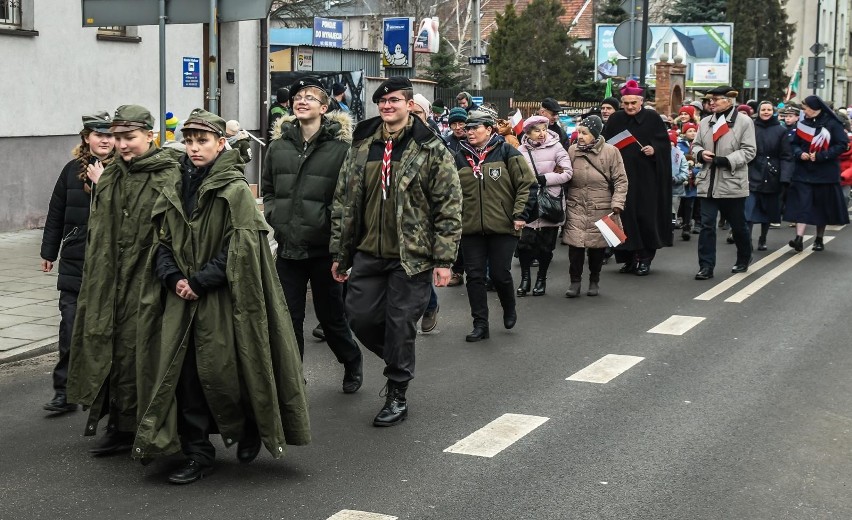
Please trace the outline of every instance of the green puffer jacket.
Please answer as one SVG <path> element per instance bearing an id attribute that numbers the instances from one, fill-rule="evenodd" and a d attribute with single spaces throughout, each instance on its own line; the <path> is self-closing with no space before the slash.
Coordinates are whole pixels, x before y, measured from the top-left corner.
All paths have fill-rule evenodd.
<path id="1" fill-rule="evenodd" d="M 190 335 L 194 337 L 199 375 L 211 412 L 227 447 L 241 439 L 247 412 L 252 411 L 264 444 L 275 459 L 284 456 L 285 444 L 302 445 L 310 443 L 309 421 L 301 363 L 292 325 L 276 273 L 266 237 L 267 226 L 258 210 L 242 172 L 241 159 L 237 150 L 230 150 L 221 155 L 202 182 L 197 194 L 197 204 L 189 221 L 184 213 L 181 195 L 175 186 L 166 187 L 154 206 L 152 216 L 159 230 L 159 245 L 170 249 L 177 265 L 185 276 L 192 276 L 227 246 L 226 285 L 210 290 L 194 301 L 186 301 L 161 285 L 142 295 L 139 328 L 138 380 L 140 409 L 139 424 L 132 454 L 134 458 L 165 456 L 180 451 L 175 392 Z M 155 278 L 156 250 L 152 250 L 145 273 Z"/>
<path id="2" fill-rule="evenodd" d="M 538 217 L 533 214 L 535 200 L 530 200 L 530 189 L 537 182 L 527 162 L 518 150 L 506 143 L 501 136 L 494 136 L 496 144 L 480 166 L 482 174 L 481 178 L 475 177 L 472 167 L 467 158 L 473 154 L 465 141 L 456 154 L 456 164 L 464 198 L 463 227 L 463 234 L 510 234 L 519 236 L 521 232 L 514 229 L 514 220 L 533 221 Z"/>
<path id="3" fill-rule="evenodd" d="M 122 431 L 133 432 L 136 426 L 137 402 L 136 379 L 137 324 L 141 296 L 158 288 L 145 268 L 157 235 L 151 221 L 151 209 L 163 189 L 177 185 L 180 181 L 180 169 L 172 155 L 154 146 L 149 151 L 127 163 L 120 159 L 115 160 L 103 172 L 93 196 L 82 284 L 72 338 L 67 395 L 68 401 L 92 407 L 84 434 L 95 435 L 98 421 L 111 407 L 114 412 L 111 416 L 118 424 L 110 424 Z M 108 391 L 110 405 L 104 402 Z"/>
<path id="4" fill-rule="evenodd" d="M 320 129 L 314 139 L 305 146 L 298 122 L 294 116 L 283 116 L 276 130 L 264 163 L 262 178 L 262 188 L 265 217 L 274 231 L 274 237 L 278 244 L 277 254 L 282 258 L 298 260 L 329 255 L 328 245 L 330 238 L 330 217 L 334 194 L 340 172 L 352 139 L 352 121 L 348 115 L 336 111 L 325 116 Z"/>
<path id="5" fill-rule="evenodd" d="M 396 208 L 397 236 L 402 237 L 399 247 L 401 265 L 409 276 L 437 267 L 450 267 L 455 260 L 461 233 L 461 192 L 451 153 L 440 139 L 418 118 L 412 118 L 411 130 L 412 136 L 400 160 L 401 167 L 391 173 L 396 190 Z M 377 132 L 381 131 L 382 120 L 379 116 L 360 122 L 354 131 L 353 142 L 337 184 L 332 215 L 332 232 L 330 250 L 342 272 L 351 267 L 354 254 L 363 234 L 362 224 L 365 202 L 365 169 L 371 144 Z"/>

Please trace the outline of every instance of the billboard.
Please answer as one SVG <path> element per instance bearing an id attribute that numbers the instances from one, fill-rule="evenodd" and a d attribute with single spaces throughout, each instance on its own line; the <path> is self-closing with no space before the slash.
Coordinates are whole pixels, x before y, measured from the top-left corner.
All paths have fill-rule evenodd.
<path id="1" fill-rule="evenodd" d="M 647 55 L 648 68 L 646 72 L 648 86 L 655 86 L 655 65 L 662 54 L 668 56 L 671 62 L 675 56 L 681 56 L 686 67 L 686 87 L 705 88 L 731 84 L 731 67 L 733 23 L 719 23 L 717 24 L 650 24 L 651 38 Z M 628 58 L 617 51 L 613 43 L 613 35 L 617 26 L 613 24 L 600 24 L 596 26 L 595 58 L 597 79 L 602 80 L 616 75 L 618 60 Z"/>
<path id="2" fill-rule="evenodd" d="M 314 25 L 312 43 L 314 46 L 338 48 L 343 48 L 343 21 L 318 17 L 314 17 Z"/>
<path id="3" fill-rule="evenodd" d="M 383 41 L 382 58 L 383 66 L 387 68 L 410 68 L 413 66 L 412 53 L 412 45 L 414 33 L 414 18 L 409 18 L 387 18 L 383 19 Z"/>
<path id="4" fill-rule="evenodd" d="M 419 53 L 437 53 L 439 50 L 439 21 L 438 17 L 424 18 L 417 33 L 418 35 L 414 45 L 414 52 Z"/>

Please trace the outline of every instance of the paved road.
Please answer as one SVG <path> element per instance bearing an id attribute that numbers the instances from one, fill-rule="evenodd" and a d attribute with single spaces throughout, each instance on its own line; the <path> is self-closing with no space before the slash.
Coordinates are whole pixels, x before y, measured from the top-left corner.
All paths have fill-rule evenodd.
<path id="1" fill-rule="evenodd" d="M 307 345 L 306 363 L 314 444 L 293 449 L 279 462 L 264 454 L 252 465 L 239 465 L 233 450 L 220 449 L 216 474 L 184 488 L 168 485 L 163 479 L 177 459 L 143 467 L 126 458 L 92 459 L 85 453 L 92 440 L 82 437 L 83 413 L 46 419 L 39 406 L 49 398 L 49 356 L 0 368 L 0 519 L 55 518 L 171 518 L 358 519 L 852 519 L 852 399 L 848 266 L 852 248 L 849 228 L 835 233 L 825 252 L 812 254 L 783 272 L 779 266 L 795 256 L 782 247 L 792 233 L 786 228 L 770 231 L 769 252 L 756 254 L 757 260 L 781 249 L 779 257 L 708 301 L 694 298 L 728 279 L 734 248 L 721 243 L 716 280 L 696 282 L 695 240 L 662 251 L 647 278 L 616 274 L 616 266 L 606 265 L 598 298 L 565 299 L 568 251 L 559 247 L 547 296 L 519 301 L 520 325 L 510 332 L 493 325 L 490 341 L 468 345 L 462 340 L 470 327 L 464 288 L 442 288 L 439 330 L 418 340 L 418 378 L 410 385 L 410 419 L 395 429 L 374 429 L 369 423 L 380 406 L 381 362 L 368 356 L 365 386 L 354 396 L 339 391 L 340 371 L 324 344 Z M 548 419 L 490 458 L 443 451 L 508 413 Z M 605 383 L 565 380 L 610 354 L 643 358 Z M 680 335 L 647 333 L 675 315 L 700 318 Z M 776 277 L 738 303 L 724 301 L 777 268 Z"/>

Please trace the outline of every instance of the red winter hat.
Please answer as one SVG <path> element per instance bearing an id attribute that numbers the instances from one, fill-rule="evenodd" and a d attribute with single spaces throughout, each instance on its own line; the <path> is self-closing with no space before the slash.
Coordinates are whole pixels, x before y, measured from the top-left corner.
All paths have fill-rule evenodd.
<path id="1" fill-rule="evenodd" d="M 673 144 L 677 144 L 678 140 L 678 134 L 676 130 L 669 130 L 668 133 L 669 138 L 672 143 Z"/>
<path id="2" fill-rule="evenodd" d="M 737 111 L 745 113 L 746 115 L 751 116 L 754 114 L 754 110 L 749 106 L 745 104 L 744 104 L 737 106 Z"/>
<path id="3" fill-rule="evenodd" d="M 692 129 L 697 131 L 699 126 L 694 123 L 686 123 L 682 126 L 681 131 L 685 134 L 688 130 Z"/>
<path id="4" fill-rule="evenodd" d="M 691 119 L 695 119 L 695 107 L 689 105 L 685 105 L 680 108 L 679 114 L 684 112 L 688 113 Z"/>

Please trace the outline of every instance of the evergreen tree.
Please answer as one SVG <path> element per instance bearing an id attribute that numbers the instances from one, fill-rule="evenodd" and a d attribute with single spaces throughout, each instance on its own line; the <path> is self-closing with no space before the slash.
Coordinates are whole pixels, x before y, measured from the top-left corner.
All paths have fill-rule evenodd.
<path id="1" fill-rule="evenodd" d="M 438 88 L 464 87 L 466 78 L 457 59 L 457 55 L 451 51 L 446 39 L 441 38 L 440 44 L 438 52 L 431 55 L 429 64 L 425 69 L 425 78 L 436 82 Z"/>
<path id="2" fill-rule="evenodd" d="M 628 19 L 628 15 L 621 7 L 621 0 L 604 0 L 604 3 L 597 8 L 596 13 L 596 23 L 607 24 L 618 24 Z"/>
<path id="3" fill-rule="evenodd" d="M 664 13 L 664 17 L 670 22 L 675 23 L 719 23 L 726 22 L 726 16 L 727 0 L 675 0 L 669 8 L 668 12 Z"/>
<path id="4" fill-rule="evenodd" d="M 742 87 L 745 76 L 746 62 L 748 58 L 768 58 L 770 89 L 761 92 L 760 97 L 775 100 L 782 99 L 789 80 L 784 71 L 786 62 L 792 47 L 792 39 L 795 29 L 795 24 L 789 24 L 783 3 L 787 0 L 753 0 L 749 2 L 743 2 L 739 0 L 728 0 L 727 11 L 727 21 L 734 22 L 732 67 L 733 87 Z M 742 99 L 752 97 L 752 92 L 743 92 Z M 760 13 L 760 23 L 755 23 L 755 13 Z"/>
<path id="5" fill-rule="evenodd" d="M 505 12 L 497 16 L 497 29 L 492 32 L 489 45 L 490 61 L 487 69 L 493 89 L 514 89 L 516 99 L 540 100 L 546 97 L 561 99 L 573 99 L 577 94 L 578 86 L 592 81 L 592 62 L 575 47 L 576 39 L 569 36 L 566 27 L 557 20 L 564 12 L 559 0 L 533 0 L 521 15 L 517 15 L 512 4 L 507 5 Z"/>

